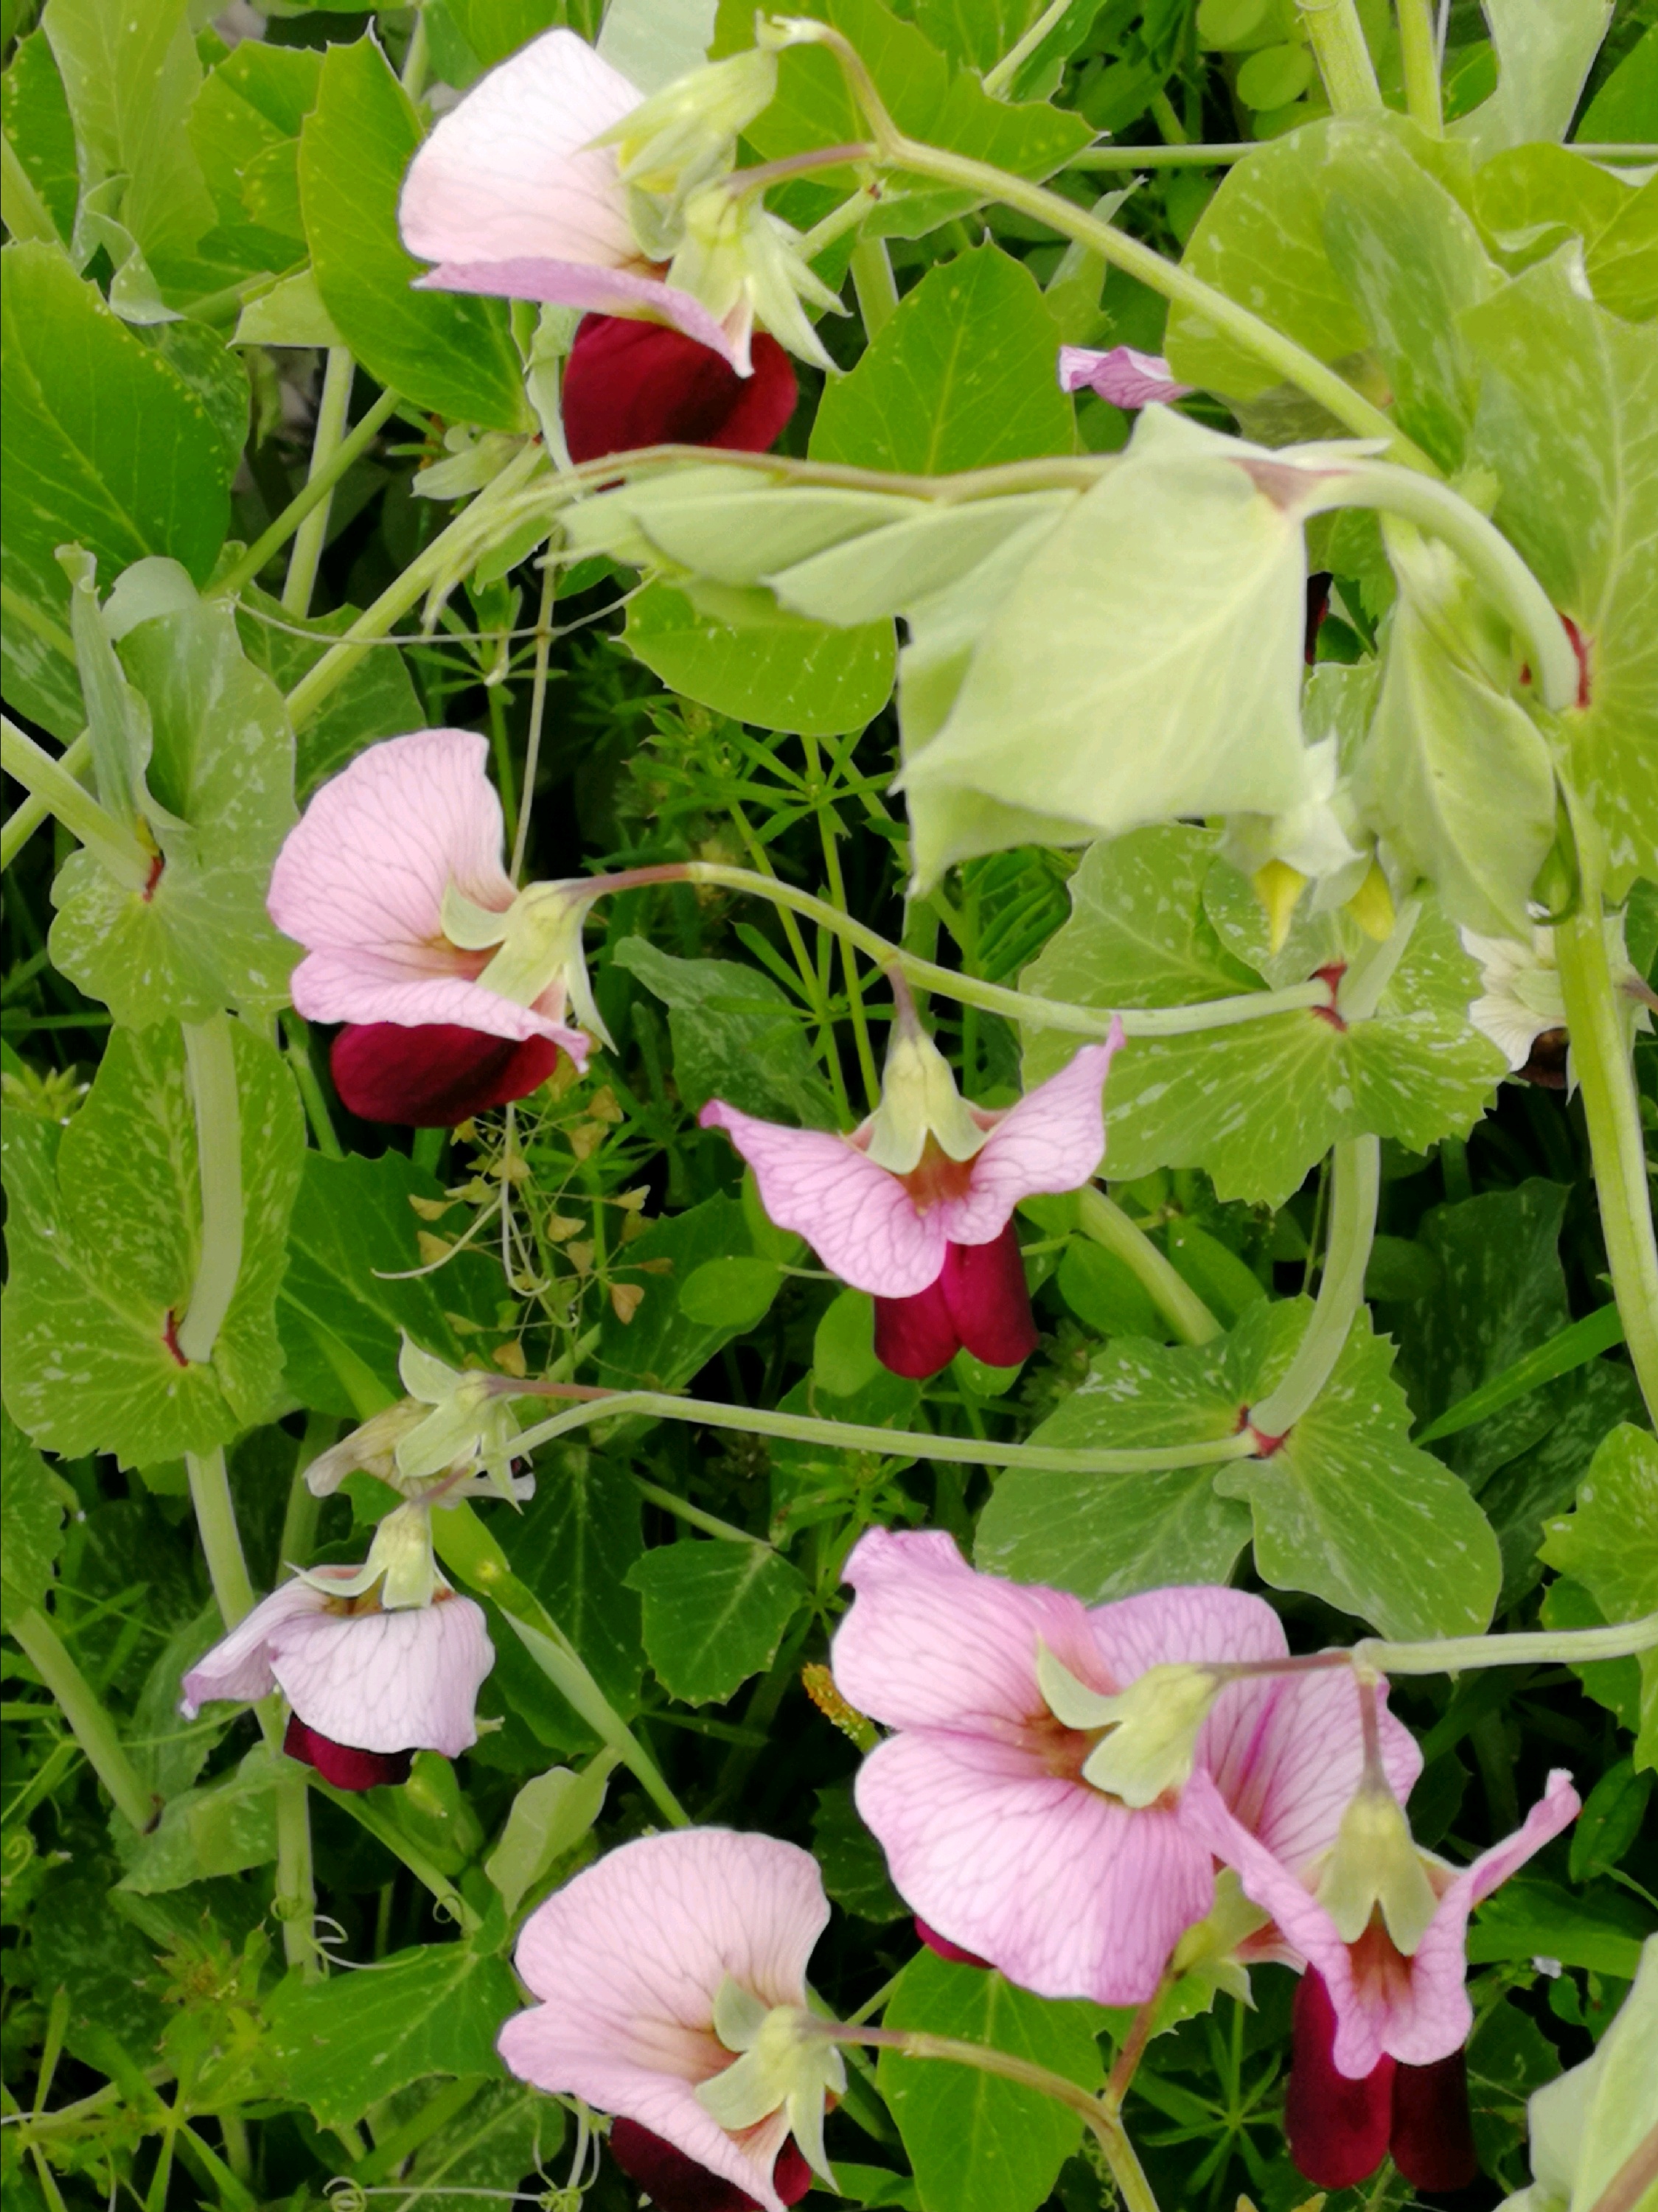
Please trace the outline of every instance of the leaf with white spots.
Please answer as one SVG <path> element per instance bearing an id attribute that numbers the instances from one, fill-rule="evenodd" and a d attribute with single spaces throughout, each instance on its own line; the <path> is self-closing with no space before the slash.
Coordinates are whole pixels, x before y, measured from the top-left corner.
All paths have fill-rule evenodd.
<path id="1" fill-rule="evenodd" d="M 3 1562 L 3 1582 L 0 1583 L 0 1604 L 7 1619 L 42 1604 L 51 1583 L 63 1540 L 64 1508 L 44 1462 L 8 1412 L 0 1407 L 0 1558 Z"/>

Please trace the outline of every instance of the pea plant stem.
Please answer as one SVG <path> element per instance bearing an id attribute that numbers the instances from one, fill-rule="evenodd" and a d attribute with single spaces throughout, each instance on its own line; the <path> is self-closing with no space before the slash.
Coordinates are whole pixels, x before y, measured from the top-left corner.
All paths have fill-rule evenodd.
<path id="1" fill-rule="evenodd" d="M 1658 1648 L 1658 1612 L 1633 1621 L 1582 1630 L 1527 1632 L 1402 1644 L 1367 1638 L 1351 1647 L 1350 1658 L 1356 1665 L 1390 1674 L 1423 1674 L 1507 1665 L 1564 1664 L 1577 1666 L 1630 1656 Z"/>
<path id="2" fill-rule="evenodd" d="M 330 498 L 335 486 L 367 449 L 400 403 L 399 394 L 388 389 L 371 405 L 357 425 L 336 445 L 323 465 L 314 466 L 304 487 L 214 586 L 214 596 L 233 599 L 256 579 L 269 561 L 291 539 L 308 516 Z"/>
<path id="3" fill-rule="evenodd" d="M 162 1802 L 142 1783 L 120 1741 L 113 1720 L 82 1674 L 44 1612 L 31 1607 L 6 1626 L 56 1701 L 81 1749 L 123 1817 L 141 1834 L 152 1828 L 159 1816 Z"/>
<path id="4" fill-rule="evenodd" d="M 7 863 L 40 820 L 52 813 L 94 857 L 114 880 L 128 890 L 143 891 L 149 881 L 155 858 L 125 825 L 116 820 L 76 779 L 68 751 L 55 759 L 8 717 L 0 717 L 0 763 L 29 795 L 7 823 Z M 90 741 L 80 739 L 82 761 L 90 758 Z"/>
<path id="5" fill-rule="evenodd" d="M 865 237 L 853 247 L 850 266 L 859 308 L 869 343 L 874 344 L 898 308 L 898 292 L 885 240 Z"/>
<path id="6" fill-rule="evenodd" d="M 1332 109 L 1338 114 L 1381 110 L 1381 96 L 1354 0 L 1298 0 L 1300 17 L 1306 27 Z"/>
<path id="7" fill-rule="evenodd" d="M 352 356 L 345 347 L 329 349 L 318 406 L 308 483 L 323 472 L 344 441 L 355 368 Z M 326 541 L 334 478 L 328 488 L 302 520 L 294 536 L 282 599 L 283 611 L 301 620 L 308 615 L 318 565 Z"/>
<path id="8" fill-rule="evenodd" d="M 201 1024 L 182 1024 L 188 1078 L 194 1107 L 201 1225 L 197 1269 L 188 1305 L 177 1328 L 179 1354 L 192 1364 L 204 1364 L 210 1358 L 235 1291 L 241 1263 L 244 1230 L 240 1103 L 229 1018 L 222 1012 Z"/>
<path id="9" fill-rule="evenodd" d="M 241 1541 L 222 1449 L 216 1447 L 209 1452 L 185 1454 L 191 1497 L 215 1598 L 227 1632 L 235 1628 L 253 1607 L 255 1599 Z"/>
<path id="10" fill-rule="evenodd" d="M 0 872 L 9 866 L 17 852 L 53 811 L 46 798 L 32 787 L 0 829 Z M 92 765 L 89 734 L 82 732 L 58 757 L 53 764 L 78 783 Z"/>
<path id="11" fill-rule="evenodd" d="M 1221 1323 L 1163 1254 L 1120 1206 L 1096 1186 L 1089 1185 L 1078 1194 L 1078 1225 L 1084 1234 L 1126 1264 L 1181 1342 L 1192 1346 L 1202 1345 L 1223 1333 Z"/>
<path id="12" fill-rule="evenodd" d="M 1262 1442 L 1281 1438 L 1311 1407 L 1334 1370 L 1362 1299 L 1365 1273 L 1373 1244 L 1380 1186 L 1380 1142 L 1369 1134 L 1338 1143 L 1333 1149 L 1331 1224 L 1323 1273 L 1313 1316 L 1284 1376 L 1275 1389 L 1249 1410 L 1249 1425 Z"/>
<path id="13" fill-rule="evenodd" d="M 1397 0 L 1397 13 L 1407 110 L 1417 124 L 1436 138 L 1443 136 L 1439 65 L 1435 30 L 1429 0 Z"/>

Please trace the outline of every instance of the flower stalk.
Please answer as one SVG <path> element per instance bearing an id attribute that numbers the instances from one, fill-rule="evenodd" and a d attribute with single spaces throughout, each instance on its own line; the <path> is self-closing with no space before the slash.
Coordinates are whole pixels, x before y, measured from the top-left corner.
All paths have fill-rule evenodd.
<path id="1" fill-rule="evenodd" d="M 241 1262 L 244 1231 L 240 1104 L 229 1018 L 221 1012 L 202 1024 L 182 1024 L 187 1070 L 194 1109 L 201 1213 L 201 1233 L 196 1274 L 187 1309 L 178 1326 L 177 1344 L 182 1357 L 195 1364 L 208 1362 L 235 1295 Z"/>
<path id="2" fill-rule="evenodd" d="M 311 514 L 331 499 L 334 488 L 367 449 L 402 401 L 399 394 L 388 388 L 376 399 L 357 426 L 337 444 L 320 465 L 314 465 L 304 487 L 216 583 L 214 596 L 234 599 L 255 579 L 274 555 L 294 537 Z"/>
<path id="3" fill-rule="evenodd" d="M 355 372 L 354 359 L 347 348 L 335 347 L 328 349 L 317 413 L 308 483 L 324 471 L 343 442 Z M 303 518 L 295 535 L 281 602 L 285 613 L 302 620 L 308 615 L 318 565 L 326 540 L 331 510 L 332 481 L 327 489 Z"/>
<path id="4" fill-rule="evenodd" d="M 1331 107 L 1338 114 L 1380 111 L 1383 102 L 1354 0 L 1299 0 L 1299 13 L 1307 29 Z"/>
<path id="5" fill-rule="evenodd" d="M 1363 1298 L 1364 1278 L 1374 1240 L 1380 1183 L 1380 1141 L 1369 1134 L 1340 1142 L 1333 1149 L 1331 1224 L 1323 1273 L 1314 1311 L 1289 1368 L 1277 1388 L 1249 1411 L 1249 1426 L 1261 1443 L 1282 1438 L 1313 1404 L 1333 1372 Z"/>
<path id="6" fill-rule="evenodd" d="M 1222 1324 L 1159 1249 L 1116 1201 L 1096 1186 L 1089 1185 L 1078 1194 L 1078 1227 L 1092 1239 L 1130 1267 L 1159 1312 L 1183 1344 L 1196 1346 L 1208 1342 L 1223 1333 Z"/>
<path id="7" fill-rule="evenodd" d="M 1397 12 L 1407 111 L 1418 125 L 1436 138 L 1443 135 L 1439 64 L 1434 22 L 1428 0 L 1398 0 Z"/>
<path id="8" fill-rule="evenodd" d="M 131 890 L 143 891 L 150 880 L 155 857 L 76 779 L 69 753 L 55 759 L 7 717 L 0 717 L 0 764 L 30 795 L 8 823 L 6 860 L 44 814 L 52 813 L 95 858 L 114 880 Z M 27 807 L 36 809 L 21 836 L 12 835 Z M 89 741 L 77 738 L 82 760 L 89 757 Z"/>

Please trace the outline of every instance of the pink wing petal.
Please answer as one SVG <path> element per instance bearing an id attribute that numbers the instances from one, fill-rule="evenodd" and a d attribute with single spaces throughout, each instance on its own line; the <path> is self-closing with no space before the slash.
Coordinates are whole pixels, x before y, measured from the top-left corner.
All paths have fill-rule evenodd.
<path id="1" fill-rule="evenodd" d="M 1039 1638 L 1092 1686 L 1112 1686 L 1100 1673 L 1085 1607 L 1070 1594 L 1008 1582 L 967 1567 L 950 1535 L 936 1531 L 893 1533 L 878 1528 L 869 1530 L 852 1551 L 843 1574 L 858 1595 L 832 1639 L 832 1662 L 837 1686 L 854 1705 L 887 1725 L 900 1728 L 937 1727 L 1011 1741 L 1046 1711 L 1035 1675 Z"/>
<path id="2" fill-rule="evenodd" d="M 1225 1722 L 1231 1730 L 1223 1749 L 1216 1739 L 1205 1738 L 1201 1755 L 1234 1814 L 1296 1877 L 1334 1844 L 1343 1813 L 1359 1786 L 1364 1764 L 1356 1686 L 1345 1668 L 1254 1684 L 1239 1684 L 1222 1693 L 1209 1727 Z M 1408 1731 L 1384 1710 L 1380 1718 L 1383 1766 L 1396 1796 L 1403 1803 L 1422 1768 L 1422 1753 Z"/>
<path id="3" fill-rule="evenodd" d="M 1195 388 L 1175 382 L 1166 360 L 1122 345 L 1102 352 L 1064 345 L 1059 351 L 1058 374 L 1061 389 L 1070 393 L 1087 386 L 1103 399 L 1125 410 L 1137 410 L 1149 404 L 1170 402 L 1188 395 Z"/>
<path id="4" fill-rule="evenodd" d="M 521 1935 L 515 1961 L 521 1977 L 545 2002 L 507 2022 L 497 2045 L 511 2069 L 552 2093 L 579 2094 L 600 2110 L 633 2119 L 779 2212 L 771 2171 L 787 2126 L 772 2120 L 734 2139 L 695 2100 L 693 2087 L 730 2062 L 712 2031 L 714 1996 L 728 1974 L 768 2005 L 803 2003 L 807 1960 L 829 1916 L 817 1867 L 808 1853 L 768 1837 L 693 1828 L 631 1843 L 594 1863 L 535 1911 Z"/>
<path id="5" fill-rule="evenodd" d="M 405 1027 L 451 1024 L 513 1040 L 543 1036 L 566 1050 L 580 1066 L 587 1049 L 586 1039 L 555 1016 L 520 1005 L 459 975 L 423 975 L 394 957 L 370 951 L 330 949 L 306 955 L 290 980 L 294 1007 L 308 1018 L 323 1022 L 394 1023 Z"/>
<path id="6" fill-rule="evenodd" d="M 274 1632 L 288 1621 L 319 1612 L 327 1601 L 325 1595 L 296 1577 L 278 1587 L 182 1677 L 180 1713 L 192 1719 L 204 1703 L 227 1700 L 251 1702 L 270 1693 L 276 1686 L 267 1647 Z"/>
<path id="7" fill-rule="evenodd" d="M 478 1687 L 495 1662 L 481 1608 L 465 1598 L 451 1597 L 427 1607 L 344 1616 L 317 1616 L 278 1630 L 271 1637 L 271 1671 L 306 1724 L 341 1743 L 376 1753 L 427 1747 L 453 1757 L 476 1741 L 474 1715 Z"/>
<path id="8" fill-rule="evenodd" d="M 1042 1771 L 1028 1753 L 982 1735 L 927 1729 L 898 1735 L 867 1758 L 855 1784 L 858 1812 L 882 1843 L 895 1887 L 920 1916 L 952 1942 L 987 1959 L 1013 1980 L 1041 1995 L 1132 2005 L 1151 1996 L 1178 1936 L 1210 1908 L 1213 1883 L 1209 1850 L 1163 1810 L 1133 1811 L 1071 1779 Z"/>
<path id="9" fill-rule="evenodd" d="M 752 368 L 747 349 L 739 347 L 725 327 L 692 295 L 637 270 L 601 267 L 545 255 L 521 253 L 497 259 L 445 259 L 416 282 L 416 288 L 469 292 L 562 305 L 612 316 L 643 316 L 666 323 L 720 355 L 744 377 Z"/>
<path id="10" fill-rule="evenodd" d="M 495 263 L 522 257 L 616 267 L 638 258 L 614 149 L 589 144 L 641 102 L 641 93 L 575 33 L 562 28 L 551 31 L 491 70 L 436 127 L 414 156 L 403 189 L 399 220 L 406 247 L 422 259 L 448 263 Z"/>
<path id="11" fill-rule="evenodd" d="M 1085 1183 L 1099 1166 L 1105 1152 L 1102 1091 L 1112 1059 L 1123 1040 L 1116 1024 L 1103 1045 L 1083 1047 L 1064 1069 L 1029 1093 L 999 1120 L 972 1162 L 971 1184 L 965 1198 L 946 1200 L 934 1209 L 949 1240 L 966 1244 L 984 1243 L 1002 1231 L 1019 1200 L 1038 1194 L 1070 1191 Z"/>
<path id="12" fill-rule="evenodd" d="M 486 776 L 487 740 L 476 733 L 440 728 L 393 738 L 370 747 L 316 793 L 277 856 L 266 903 L 276 927 L 311 950 L 367 951 L 404 961 L 412 973 L 444 973 L 454 957 L 442 942 L 441 912 L 444 892 L 451 882 L 476 903 L 502 912 L 511 904 L 515 892 L 502 867 L 503 822 L 499 801 Z"/>
<path id="13" fill-rule="evenodd" d="M 935 1282 L 942 1267 L 947 1239 L 941 1207 L 919 1216 L 900 1179 L 872 1162 L 843 1137 L 825 1132 L 791 1129 L 753 1117 L 716 1099 L 707 1103 L 698 1116 L 700 1127 L 723 1128 L 755 1172 L 765 1211 L 773 1222 L 808 1238 L 827 1268 L 856 1288 L 891 1297 L 911 1296 Z"/>

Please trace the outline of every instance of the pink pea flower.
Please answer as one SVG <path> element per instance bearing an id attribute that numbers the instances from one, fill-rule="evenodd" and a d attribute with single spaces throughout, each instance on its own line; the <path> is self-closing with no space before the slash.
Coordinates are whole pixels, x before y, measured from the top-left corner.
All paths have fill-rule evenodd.
<path id="1" fill-rule="evenodd" d="M 293 1708 L 283 1748 L 342 1790 L 358 1790 L 407 1779 L 414 1750 L 425 1747 L 454 1757 L 476 1742 L 475 1698 L 495 1658 L 480 1607 L 442 1586 L 428 1606 L 357 1611 L 362 1573 L 346 1566 L 322 1566 L 280 1586 L 183 1676 L 181 1712 L 190 1719 L 209 1701 L 254 1702 L 280 1687 Z"/>
<path id="2" fill-rule="evenodd" d="M 345 1024 L 332 1044 L 332 1071 L 342 1101 L 364 1119 L 448 1127 L 534 1091 L 552 1073 L 561 1048 L 582 1070 L 588 1041 L 564 1019 L 569 1001 L 597 1029 L 579 952 L 584 886 L 538 885 L 519 895 L 503 871 L 502 808 L 486 775 L 487 740 L 476 733 L 437 728 L 371 745 L 314 795 L 277 856 L 267 900 L 276 926 L 308 949 L 290 981 L 294 1006 L 310 1019 Z"/>
<path id="3" fill-rule="evenodd" d="M 1126 410 L 1139 410 L 1150 404 L 1167 404 L 1186 396 L 1196 388 L 1176 382 L 1166 360 L 1122 345 L 1102 352 L 1073 346 L 1061 346 L 1058 356 L 1058 380 L 1062 390 L 1070 393 L 1085 386 L 1109 403 Z"/>
<path id="4" fill-rule="evenodd" d="M 875 1299 L 875 1352 L 892 1371 L 919 1379 L 939 1370 L 962 1346 L 991 1365 L 1014 1366 L 1033 1352 L 1038 1340 L 1011 1214 L 1025 1196 L 1073 1190 L 1094 1174 L 1105 1151 L 1101 1089 L 1122 1033 L 1116 1024 L 1105 1044 L 1082 1048 L 1066 1067 L 1003 1113 L 970 1107 L 960 1098 L 948 1068 L 900 996 L 880 1109 L 849 1136 L 770 1124 L 717 1099 L 702 1109 L 700 1125 L 724 1129 L 754 1171 L 768 1216 L 810 1241 L 827 1268 Z"/>
<path id="5" fill-rule="evenodd" d="M 1356 2186 L 1390 2149 L 1401 2171 L 1420 2189 L 1466 2186 L 1476 2170 L 1461 2053 L 1473 2018 L 1466 1988 L 1466 1930 L 1471 1911 L 1576 1816 L 1581 1803 L 1564 1770 L 1556 1770 L 1519 1831 L 1460 1871 L 1413 1846 L 1395 1806 L 1393 1827 L 1382 1786 L 1367 1779 L 1359 1807 L 1369 1814 L 1344 1879 L 1340 1850 L 1286 1851 L 1245 1825 L 1206 1776 L 1194 1773 L 1181 1808 L 1188 1829 L 1237 1872 L 1244 1891 L 1308 1967 L 1296 2002 L 1292 2072 L 1287 2113 L 1292 2154 L 1302 2173 L 1325 2188 Z"/>
<path id="6" fill-rule="evenodd" d="M 706 1827 L 647 1837 L 613 1850 L 546 1899 L 526 1922 L 515 1954 L 518 1974 L 541 2002 L 507 2021 L 497 2045 L 510 2070 L 551 2094 L 576 2095 L 615 2118 L 609 2141 L 617 2160 L 663 2212 L 779 2212 L 805 2194 L 820 2156 L 825 2087 L 844 2078 L 826 2044 L 803 2051 L 807 2073 L 791 2080 L 785 2063 L 773 2106 L 765 2089 L 743 2107 L 756 2116 L 741 2125 L 725 2126 L 711 2109 L 739 2067 L 752 2072 L 772 2017 L 806 2008 L 806 1964 L 830 1914 L 816 1863 L 802 1850 L 768 1837 Z"/>
<path id="7" fill-rule="evenodd" d="M 1091 1609 L 1069 1593 L 1011 1583 L 970 1570 L 944 1533 L 870 1530 L 853 1550 L 844 1574 L 858 1595 L 835 1638 L 831 1660 L 838 1688 L 850 1704 L 897 1731 L 863 1761 L 855 1789 L 859 1812 L 882 1844 L 895 1887 L 930 1930 L 1042 1996 L 1136 2005 L 1151 1996 L 1179 1937 L 1210 1912 L 1216 1894 L 1211 1845 L 1186 1822 L 1178 1786 L 1138 1808 L 1091 1783 L 1082 1771 L 1100 1738 L 1058 1717 L 1038 1674 L 1044 1650 L 1088 1692 L 1117 1693 L 1155 1667 L 1271 1661 L 1288 1650 L 1278 1616 L 1263 1600 L 1222 1587 L 1155 1590 Z M 1227 1681 L 1195 1732 L 1193 1788 L 1205 1777 L 1245 1830 L 1296 1864 L 1329 1848 L 1363 1769 L 1363 1743 L 1350 1681 L 1343 1669 Z M 1381 1717 L 1382 1761 L 1398 1787 L 1413 1781 L 1421 1757 L 1405 1730 Z M 1271 1942 L 1250 1946 L 1253 1956 L 1286 1956 Z"/>

